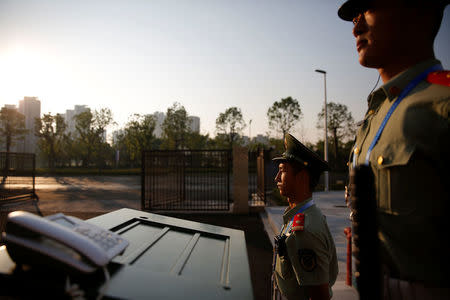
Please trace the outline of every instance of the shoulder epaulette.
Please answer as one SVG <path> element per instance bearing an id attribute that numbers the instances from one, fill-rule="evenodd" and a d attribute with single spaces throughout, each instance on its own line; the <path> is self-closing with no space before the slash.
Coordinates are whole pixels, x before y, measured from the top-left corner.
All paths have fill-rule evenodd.
<path id="1" fill-rule="evenodd" d="M 450 87 L 450 71 L 445 70 L 443 71 L 439 71 L 431 72 L 427 77 L 427 81 L 430 83 L 442 85 Z"/>
<path id="2" fill-rule="evenodd" d="M 305 217 L 304 213 L 297 213 L 299 214 L 295 215 L 292 226 L 292 231 L 303 231 L 304 229 Z"/>

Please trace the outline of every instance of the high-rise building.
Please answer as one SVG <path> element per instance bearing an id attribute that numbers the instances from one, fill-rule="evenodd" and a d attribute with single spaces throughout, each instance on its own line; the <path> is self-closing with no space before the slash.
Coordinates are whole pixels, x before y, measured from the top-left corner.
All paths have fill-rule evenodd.
<path id="1" fill-rule="evenodd" d="M 196 116 L 189 116 L 189 126 L 191 131 L 197 133 L 201 132 L 200 131 L 200 118 Z"/>
<path id="2" fill-rule="evenodd" d="M 4 107 L 8 109 L 15 110 L 17 110 L 17 106 L 15 105 L 9 104 L 5 104 Z"/>
<path id="3" fill-rule="evenodd" d="M 165 113 L 161 112 L 154 112 L 153 116 L 155 120 L 155 125 L 154 134 L 157 138 L 161 138 L 162 136 L 162 125 L 164 121 L 166 116 Z M 200 131 L 200 118 L 196 116 L 188 116 L 188 125 L 189 129 L 193 132 L 199 133 Z"/>
<path id="4" fill-rule="evenodd" d="M 41 102 L 35 97 L 24 97 L 24 99 L 19 101 L 18 111 L 25 116 L 25 127 L 28 131 L 23 141 L 17 143 L 17 151 L 22 152 L 35 153 L 37 149 L 37 144 L 38 138 L 34 135 L 35 129 L 35 122 L 36 118 L 40 118 L 41 110 Z"/>
<path id="5" fill-rule="evenodd" d="M 62 114 L 65 120 L 67 126 L 66 131 L 67 133 L 71 133 L 72 135 L 76 135 L 76 123 L 75 116 L 79 114 L 90 110 L 90 108 L 85 105 L 76 105 L 75 104 L 74 109 L 68 109 L 65 114 Z"/>
<path id="6" fill-rule="evenodd" d="M 112 132 L 112 137 L 111 141 L 113 145 L 118 143 L 119 142 L 119 138 L 125 133 L 125 130 L 123 129 L 119 129 Z"/>
<path id="7" fill-rule="evenodd" d="M 162 136 L 162 123 L 164 122 L 165 118 L 165 113 L 161 112 L 156 112 L 152 115 L 155 119 L 155 125 L 154 134 L 157 138 L 161 138 Z"/>

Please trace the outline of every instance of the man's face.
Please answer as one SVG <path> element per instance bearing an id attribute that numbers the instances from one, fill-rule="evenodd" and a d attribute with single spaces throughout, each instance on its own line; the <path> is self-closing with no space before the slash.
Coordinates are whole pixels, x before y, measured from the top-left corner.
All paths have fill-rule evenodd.
<path id="1" fill-rule="evenodd" d="M 295 172 L 293 168 L 289 163 L 284 162 L 279 164 L 279 170 L 275 178 L 275 181 L 279 190 L 281 195 L 287 197 L 292 197 L 294 194 L 295 187 L 296 181 L 296 176 Z"/>
<path id="2" fill-rule="evenodd" d="M 406 10 L 401 0 L 374 0 L 369 8 L 353 19 L 354 26 L 353 33 L 356 39 L 356 45 L 360 64 L 366 67 L 373 68 L 383 68 L 392 61 L 399 55 L 405 55 L 404 50 L 407 45 L 412 45 L 411 41 L 408 41 L 409 37 L 405 34 L 409 22 Z"/>

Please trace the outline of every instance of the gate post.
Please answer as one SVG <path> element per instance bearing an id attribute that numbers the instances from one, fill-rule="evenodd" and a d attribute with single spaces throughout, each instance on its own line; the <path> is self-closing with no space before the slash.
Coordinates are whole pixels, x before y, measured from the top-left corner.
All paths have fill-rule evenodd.
<path id="1" fill-rule="evenodd" d="M 248 199 L 248 149 L 245 147 L 233 146 L 232 156 L 233 164 L 233 172 L 232 176 L 233 180 L 233 213 L 240 214 L 246 214 L 249 212 Z"/>
<path id="2" fill-rule="evenodd" d="M 263 149 L 259 151 L 257 159 L 257 193 L 258 201 L 262 201 L 265 205 L 266 201 L 265 194 L 265 164 L 264 151 Z"/>

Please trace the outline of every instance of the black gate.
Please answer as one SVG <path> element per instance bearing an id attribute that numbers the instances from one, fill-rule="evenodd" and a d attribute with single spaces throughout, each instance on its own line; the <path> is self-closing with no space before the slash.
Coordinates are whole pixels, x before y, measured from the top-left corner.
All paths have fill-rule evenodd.
<path id="1" fill-rule="evenodd" d="M 0 204 L 11 203 L 17 201 L 30 200 L 37 201 L 38 198 L 35 192 L 35 154 L 29 153 L 0 152 Z"/>
<path id="2" fill-rule="evenodd" d="M 229 210 L 230 194 L 231 151 L 227 150 L 154 150 L 143 152 L 142 163 L 142 177 L 141 210 L 197 210 L 201 211 L 214 210 Z"/>
<path id="3" fill-rule="evenodd" d="M 38 214 L 43 215 L 42 214 L 38 206 L 38 201 L 39 199 L 35 191 L 35 154 L 29 153 L 22 153 L 0 152 L 0 233 L 4 228 L 7 214 L 11 211 L 18 210 L 27 210 L 36 211 Z"/>

